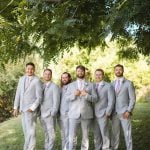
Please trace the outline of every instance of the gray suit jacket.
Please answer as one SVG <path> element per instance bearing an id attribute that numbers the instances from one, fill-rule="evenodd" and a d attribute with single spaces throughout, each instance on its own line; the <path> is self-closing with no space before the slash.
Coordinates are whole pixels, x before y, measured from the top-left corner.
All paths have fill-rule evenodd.
<path id="1" fill-rule="evenodd" d="M 121 88 L 119 92 L 119 93 L 116 94 L 116 98 L 115 111 L 116 112 L 119 114 L 121 114 L 127 111 L 132 112 L 133 109 L 136 101 L 135 89 L 132 82 L 124 78 L 122 83 Z M 115 88 L 115 85 L 116 81 L 115 81 L 112 83 Z"/>
<path id="2" fill-rule="evenodd" d="M 69 101 L 69 118 L 79 119 L 78 118 L 80 117 L 84 119 L 88 119 L 93 118 L 93 111 L 94 111 L 92 107 L 92 102 L 96 102 L 97 100 L 97 95 L 93 84 L 89 82 L 85 82 L 84 87 L 84 89 L 89 93 L 85 96 L 76 96 L 74 95 L 75 91 L 79 88 L 78 87 L 77 81 L 73 81 L 75 82 L 70 83 L 68 88 L 67 91 L 67 98 Z"/>
<path id="3" fill-rule="evenodd" d="M 51 81 L 49 85 L 48 84 L 48 88 L 47 86 L 44 91 L 44 95 L 42 103 L 40 108 L 41 116 L 41 117 L 54 116 L 57 114 L 59 108 L 60 100 L 60 90 L 58 86 L 54 83 Z"/>
<path id="4" fill-rule="evenodd" d="M 69 102 L 67 100 L 67 93 L 68 85 L 64 85 L 61 89 L 61 96 L 60 109 L 60 115 L 68 115 L 69 109 Z"/>
<path id="5" fill-rule="evenodd" d="M 104 81 L 103 80 L 101 87 L 102 85 L 102 87 L 98 89 L 97 93 L 98 97 L 98 102 L 95 103 L 95 114 L 97 118 L 102 117 L 106 114 L 105 113 L 109 115 L 111 115 L 113 108 L 114 110 L 115 98 L 115 93 L 114 89 L 112 85 Z"/>
<path id="6" fill-rule="evenodd" d="M 24 76 L 20 78 L 17 88 L 16 93 L 14 104 L 14 109 L 16 109 L 20 108 L 20 112 L 21 111 L 25 112 L 26 111 L 30 108 L 31 110 L 35 111 L 41 102 L 42 100 L 42 95 L 43 91 L 42 87 L 42 83 L 38 77 L 34 76 L 33 77 L 29 86 L 26 90 L 25 87 L 25 83 L 27 76 Z"/>

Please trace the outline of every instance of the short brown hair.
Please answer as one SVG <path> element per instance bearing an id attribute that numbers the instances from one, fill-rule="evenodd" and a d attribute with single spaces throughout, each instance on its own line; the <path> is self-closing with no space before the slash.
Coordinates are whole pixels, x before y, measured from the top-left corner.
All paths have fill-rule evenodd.
<path id="1" fill-rule="evenodd" d="M 52 70 L 48 68 L 44 69 L 44 73 L 46 71 L 49 71 L 52 75 Z"/>
<path id="2" fill-rule="evenodd" d="M 114 66 L 114 70 L 116 67 L 121 67 L 124 71 L 124 66 L 120 64 L 118 64 Z"/>
<path id="3" fill-rule="evenodd" d="M 96 69 L 95 72 L 98 71 L 102 72 L 103 76 L 104 74 L 104 70 L 102 69 Z"/>
<path id="4" fill-rule="evenodd" d="M 75 70 L 80 69 L 85 72 L 86 68 L 82 65 L 79 65 L 75 68 L 77 69 Z"/>
<path id="5" fill-rule="evenodd" d="M 34 63 L 30 62 L 26 64 L 26 67 L 30 65 L 31 67 L 32 65 L 35 70 L 35 66 Z"/>

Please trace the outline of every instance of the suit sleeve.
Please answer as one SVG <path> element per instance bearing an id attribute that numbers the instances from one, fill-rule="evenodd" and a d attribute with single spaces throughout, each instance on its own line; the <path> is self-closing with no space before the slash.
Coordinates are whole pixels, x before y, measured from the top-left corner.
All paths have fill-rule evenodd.
<path id="1" fill-rule="evenodd" d="M 60 90 L 58 86 L 54 86 L 53 91 L 53 106 L 52 115 L 55 116 L 59 109 L 60 101 Z"/>
<path id="2" fill-rule="evenodd" d="M 21 78 L 20 78 L 18 83 L 15 97 L 14 104 L 14 109 L 18 109 L 18 108 L 20 104 L 20 100 L 21 88 Z"/>
<path id="3" fill-rule="evenodd" d="M 73 89 L 72 91 L 72 85 L 73 87 L 72 83 L 68 85 L 67 91 L 66 96 L 67 94 L 66 99 L 66 100 L 71 101 L 72 101 L 76 100 L 77 96 L 75 96 L 74 91 Z"/>
<path id="4" fill-rule="evenodd" d="M 129 103 L 127 111 L 132 112 L 132 110 L 133 110 L 135 105 L 136 99 L 135 89 L 133 83 L 131 82 L 128 87 L 129 101 Z"/>
<path id="5" fill-rule="evenodd" d="M 35 111 L 40 104 L 41 104 L 43 96 L 43 89 L 42 82 L 39 80 L 38 80 L 35 86 L 36 87 L 35 91 L 36 89 L 36 100 L 35 101 L 30 108 L 32 111 Z"/>
<path id="6" fill-rule="evenodd" d="M 106 109 L 106 114 L 111 115 L 113 108 L 114 110 L 115 100 L 115 91 L 113 86 L 111 84 L 108 88 L 107 97 L 108 95 L 108 105 Z"/>
<path id="7" fill-rule="evenodd" d="M 91 83 L 90 87 L 91 85 L 91 93 L 88 93 L 85 97 L 86 100 L 92 102 L 97 102 L 98 101 L 97 94 L 94 87 L 94 84 Z"/>

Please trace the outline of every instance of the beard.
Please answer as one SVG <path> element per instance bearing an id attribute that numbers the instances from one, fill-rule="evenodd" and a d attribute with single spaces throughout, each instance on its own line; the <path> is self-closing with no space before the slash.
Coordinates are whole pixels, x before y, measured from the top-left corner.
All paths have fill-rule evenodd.
<path id="1" fill-rule="evenodd" d="M 82 79 L 84 79 L 85 75 L 84 74 L 82 75 L 77 75 L 77 78 Z"/>
<path id="2" fill-rule="evenodd" d="M 62 85 L 66 85 L 69 84 L 69 81 L 63 82 L 65 81 L 61 81 Z"/>
<path id="3" fill-rule="evenodd" d="M 117 78 L 118 77 L 122 77 L 123 75 L 123 73 L 119 74 L 115 74 Z"/>

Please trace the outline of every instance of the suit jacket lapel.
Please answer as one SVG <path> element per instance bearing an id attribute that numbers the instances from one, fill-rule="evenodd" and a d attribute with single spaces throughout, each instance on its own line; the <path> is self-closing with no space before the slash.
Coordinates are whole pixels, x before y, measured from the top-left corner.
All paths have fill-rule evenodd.
<path id="1" fill-rule="evenodd" d="M 25 92 L 29 90 L 33 82 L 34 78 L 34 75 L 31 79 L 31 80 L 28 87 L 25 89 L 26 79 L 28 78 L 25 78 L 25 82 L 24 87 L 25 91 L 24 89 Z"/>
<path id="2" fill-rule="evenodd" d="M 103 80 L 101 85 L 99 85 L 98 90 L 99 91 L 101 92 L 102 91 L 104 86 L 105 86 L 105 82 Z"/>
<path id="3" fill-rule="evenodd" d="M 114 88 L 115 89 L 116 80 L 112 82 L 112 85 Z"/>
<path id="4" fill-rule="evenodd" d="M 78 81 L 76 79 L 74 86 L 75 84 L 75 89 L 78 89 Z"/>
<path id="5" fill-rule="evenodd" d="M 45 84 L 44 94 L 46 94 L 46 93 L 52 84 L 52 80 L 48 85 L 47 87 Z"/>
<path id="6" fill-rule="evenodd" d="M 86 90 L 88 87 L 88 82 L 86 80 L 84 83 L 84 88 L 82 88 Z"/>
<path id="7" fill-rule="evenodd" d="M 26 76 L 24 76 L 23 81 L 22 85 L 23 84 L 22 86 L 23 88 L 23 94 L 25 91 L 25 86 L 26 80 Z"/>
<path id="8" fill-rule="evenodd" d="M 117 95 L 120 93 L 120 89 L 118 93 L 116 90 L 116 83 L 117 83 L 115 79 L 112 83 L 113 88 L 114 86 L 115 94 Z M 120 88 L 121 90 L 121 87 Z"/>
<path id="9" fill-rule="evenodd" d="M 126 80 L 127 79 L 123 78 L 120 89 L 118 92 L 119 93 L 115 93 L 118 95 L 121 91 L 123 88 L 124 84 Z M 115 80 L 113 84 L 114 88 L 115 88 L 116 80 Z M 115 89 L 115 90 L 116 90 L 117 89 Z"/>
<path id="10" fill-rule="evenodd" d="M 105 81 L 103 81 L 101 85 L 101 90 L 105 85 Z"/>
<path id="11" fill-rule="evenodd" d="M 124 84 L 126 80 L 127 79 L 123 78 L 120 89 L 118 93 L 119 94 L 123 88 Z"/>

